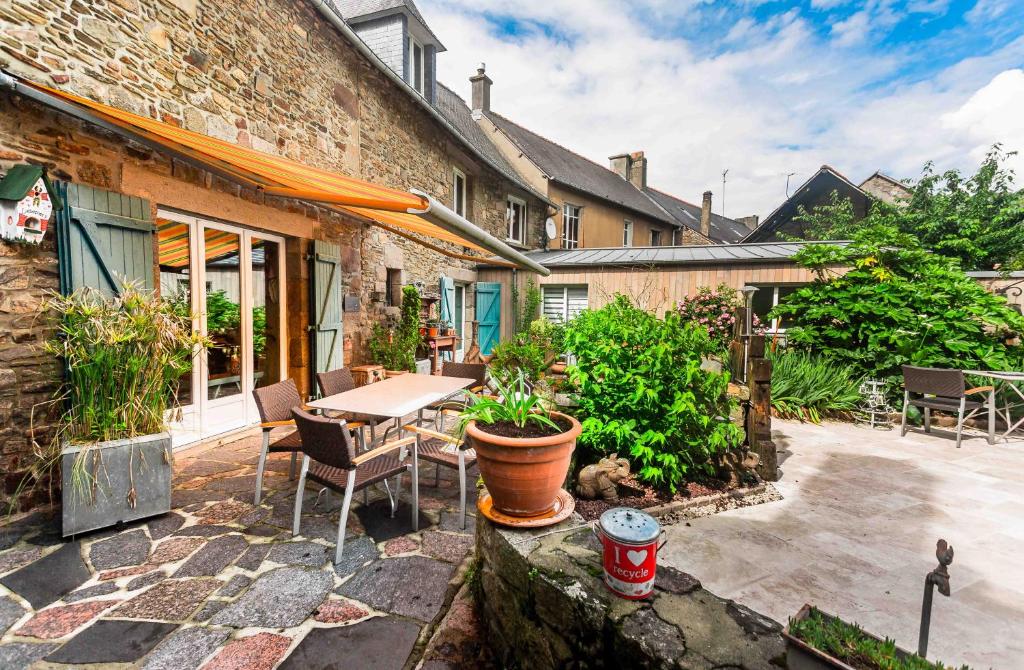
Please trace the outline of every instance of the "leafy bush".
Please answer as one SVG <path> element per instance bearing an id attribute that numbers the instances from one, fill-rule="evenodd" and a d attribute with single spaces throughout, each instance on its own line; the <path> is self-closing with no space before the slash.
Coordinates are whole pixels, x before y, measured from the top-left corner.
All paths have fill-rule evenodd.
<path id="1" fill-rule="evenodd" d="M 964 273 L 953 260 L 923 250 L 915 238 L 885 226 L 871 226 L 860 230 L 850 246 L 810 245 L 796 255 L 797 262 L 816 271 L 817 280 L 786 297 L 773 311 L 773 316 L 785 316 L 794 324 L 786 331 L 789 346 L 814 351 L 843 365 L 852 366 L 857 375 L 887 380 L 890 393 L 902 388 L 901 364 L 951 368 L 1003 370 L 1018 369 L 1024 362 L 1024 347 L 1009 343 L 1024 331 L 1024 317 Z M 829 269 L 837 266 L 849 268 L 844 275 Z"/>
<path id="2" fill-rule="evenodd" d="M 403 288 L 400 320 L 396 328 L 379 323 L 374 324 L 368 344 L 370 356 L 374 363 L 384 366 L 388 370 L 396 370 L 415 371 L 415 354 L 421 340 L 419 329 L 422 301 L 416 286 L 408 285 Z"/>
<path id="3" fill-rule="evenodd" d="M 737 290 L 724 283 L 713 289 L 707 286 L 700 287 L 696 295 L 686 297 L 677 303 L 676 310 L 684 323 L 692 323 L 708 331 L 710 339 L 720 352 L 727 351 L 732 338 L 736 322 L 736 311 L 744 304 Z M 753 326 L 759 330 L 761 324 L 755 314 L 753 318 Z"/>
<path id="4" fill-rule="evenodd" d="M 602 309 L 582 311 L 566 328 L 566 348 L 578 361 L 566 371 L 578 399 L 583 428 L 579 443 L 596 456 L 630 453 L 640 479 L 673 492 L 699 469 L 711 475 L 710 457 L 740 444 L 740 430 L 728 421 L 727 375 L 701 370 L 701 358 L 716 350 L 705 331 L 682 321 L 678 312 L 669 311 L 663 320 L 633 304 L 627 297 L 620 295 Z"/>
<path id="5" fill-rule="evenodd" d="M 496 423 L 507 423 L 525 430 L 530 423 L 549 430 L 551 434 L 558 434 L 562 430 L 551 418 L 540 396 L 531 392 L 524 374 L 520 371 L 508 385 L 496 380 L 498 398 L 483 397 L 467 404 L 460 414 L 456 434 L 463 435 L 469 422 L 474 421 L 483 425 L 492 425 Z"/>
<path id="6" fill-rule="evenodd" d="M 490 364 L 491 375 L 507 384 L 512 382 L 521 370 L 530 386 L 538 381 L 561 353 L 564 345 L 565 328 L 560 324 L 556 324 L 542 317 L 533 321 L 525 332 L 517 333 L 510 339 L 501 342 L 494 347 Z"/>
<path id="7" fill-rule="evenodd" d="M 512 283 L 511 293 L 513 330 L 517 333 L 527 333 L 531 325 L 538 316 L 542 302 L 542 293 L 535 281 L 529 280 L 521 302 L 519 289 L 516 282 Z"/>
<path id="8" fill-rule="evenodd" d="M 772 407 L 780 417 L 793 418 L 819 423 L 823 416 L 847 413 L 855 410 L 861 399 L 859 388 L 862 379 L 852 366 L 835 363 L 822 356 L 791 349 L 783 349 L 776 352 L 769 352 L 768 356 L 772 363 L 771 396 Z"/>

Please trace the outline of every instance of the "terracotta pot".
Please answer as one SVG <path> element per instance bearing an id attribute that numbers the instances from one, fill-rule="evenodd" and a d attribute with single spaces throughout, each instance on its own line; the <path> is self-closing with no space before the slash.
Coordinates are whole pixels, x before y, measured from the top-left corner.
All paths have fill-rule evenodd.
<path id="1" fill-rule="evenodd" d="M 516 516 L 536 516 L 551 510 L 565 480 L 576 441 L 582 430 L 581 424 L 574 418 L 557 412 L 551 412 L 551 417 L 565 417 L 571 421 L 572 426 L 568 431 L 555 435 L 537 438 L 513 438 L 494 435 L 484 431 L 471 421 L 466 428 L 466 441 L 476 452 L 480 472 L 495 507 L 505 514 Z"/>
<path id="2" fill-rule="evenodd" d="M 428 336 L 431 337 L 437 337 L 439 333 L 439 328 L 437 327 L 432 327 L 428 328 Z"/>
<path id="3" fill-rule="evenodd" d="M 385 377 L 390 378 L 406 374 L 409 372 L 405 370 L 385 370 Z"/>

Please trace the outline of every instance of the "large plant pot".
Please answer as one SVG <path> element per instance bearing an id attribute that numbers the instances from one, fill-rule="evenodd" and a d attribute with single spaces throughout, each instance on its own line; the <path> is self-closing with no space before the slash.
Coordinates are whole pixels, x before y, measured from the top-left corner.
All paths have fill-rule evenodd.
<path id="1" fill-rule="evenodd" d="M 855 670 L 855 668 L 823 651 L 809 645 L 802 640 L 790 634 L 788 624 L 782 633 L 786 641 L 788 670 Z M 799 621 L 808 618 L 812 609 L 811 605 L 805 604 L 793 619 Z M 909 657 L 911 653 L 896 647 L 896 658 L 903 659 Z M 863 636 L 882 642 L 880 638 L 863 630 Z M 828 619 L 833 619 L 837 618 L 818 609 L 822 616 Z"/>
<path id="2" fill-rule="evenodd" d="M 150 435 L 89 445 L 68 445 L 62 451 L 62 535 L 67 536 L 169 512 L 171 506 L 172 457 L 170 433 L 165 432 Z M 87 492 L 76 489 L 72 481 L 73 467 L 78 454 L 86 449 L 91 451 L 83 457 L 86 470 L 97 482 Z"/>
<path id="3" fill-rule="evenodd" d="M 540 438 L 511 438 L 494 435 L 484 431 L 472 421 L 467 425 L 465 434 L 468 445 L 475 450 L 481 475 L 495 508 L 506 514 L 521 517 L 536 516 L 550 511 L 565 480 L 576 441 L 582 430 L 580 423 L 574 418 L 557 412 L 551 412 L 552 418 L 563 417 L 571 421 L 572 427 L 564 433 Z"/>

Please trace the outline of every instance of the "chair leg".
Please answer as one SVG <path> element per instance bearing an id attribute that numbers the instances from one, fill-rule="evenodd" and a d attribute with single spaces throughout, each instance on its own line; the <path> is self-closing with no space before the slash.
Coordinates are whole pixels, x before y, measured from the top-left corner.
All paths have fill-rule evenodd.
<path id="1" fill-rule="evenodd" d="M 931 433 L 931 412 L 930 408 L 924 408 L 924 429 L 926 433 Z"/>
<path id="2" fill-rule="evenodd" d="M 901 433 L 901 437 L 906 435 L 907 431 L 907 416 L 909 401 L 909 392 L 905 391 L 904 401 L 902 411 Z"/>
<path id="3" fill-rule="evenodd" d="M 995 387 L 989 392 L 988 405 L 988 434 L 987 438 L 990 445 L 995 444 L 995 429 L 996 407 L 996 398 Z"/>
<path id="4" fill-rule="evenodd" d="M 342 508 L 340 514 L 338 533 L 336 543 L 335 564 L 339 563 L 342 557 L 347 523 L 353 490 L 355 484 L 356 470 L 353 469 L 348 472 L 348 476 Z"/>
<path id="5" fill-rule="evenodd" d="M 961 398 L 958 416 L 956 439 L 956 448 L 960 449 L 962 438 L 962 430 L 965 419 L 965 399 Z"/>
<path id="6" fill-rule="evenodd" d="M 309 465 L 309 457 L 304 455 L 298 482 L 295 499 L 295 506 L 293 516 L 293 522 L 292 533 L 293 537 L 299 534 L 300 525 L 300 521 L 306 477 Z"/>
<path id="7" fill-rule="evenodd" d="M 465 454 L 463 450 L 459 449 L 458 455 L 459 469 L 460 503 L 460 510 L 461 528 L 465 531 L 466 525 L 466 475 Z"/>
<path id="8" fill-rule="evenodd" d="M 412 527 L 413 531 L 418 531 L 418 492 L 419 488 L 418 479 L 418 454 L 421 436 L 418 432 L 413 443 L 412 458 L 412 473 L 411 477 L 412 483 L 412 511 Z"/>
<path id="9" fill-rule="evenodd" d="M 440 483 L 440 478 L 441 464 L 435 464 L 435 479 L 434 488 L 438 488 Z"/>
<path id="10" fill-rule="evenodd" d="M 292 452 L 291 461 L 289 471 L 289 479 L 294 480 L 295 478 L 295 473 L 297 464 L 297 460 L 298 452 Z"/>
<path id="11" fill-rule="evenodd" d="M 261 498 L 262 481 L 264 472 L 269 449 L 269 431 L 265 430 L 263 432 L 261 448 L 257 469 L 255 487 L 254 505 L 259 505 Z"/>
<path id="12" fill-rule="evenodd" d="M 400 501 L 400 497 L 402 476 L 400 473 L 396 478 L 396 479 L 393 497 L 390 497 L 391 507 L 391 518 L 395 518 Z"/>

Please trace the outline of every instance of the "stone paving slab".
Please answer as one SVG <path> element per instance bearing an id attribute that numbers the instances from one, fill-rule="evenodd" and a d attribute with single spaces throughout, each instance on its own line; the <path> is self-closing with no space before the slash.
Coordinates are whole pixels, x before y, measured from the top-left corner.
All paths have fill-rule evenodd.
<path id="1" fill-rule="evenodd" d="M 218 649 L 228 636 L 230 631 L 203 627 L 181 628 L 168 637 L 147 657 L 143 670 L 192 670 L 199 667 L 204 659 Z"/>
<path id="2" fill-rule="evenodd" d="M 35 608 L 41 608 L 58 600 L 87 581 L 91 575 L 89 570 L 82 558 L 80 542 L 69 542 L 56 551 L 0 579 L 1 584 L 24 598 Z"/>
<path id="3" fill-rule="evenodd" d="M 262 628 L 278 628 L 296 626 L 306 619 L 324 599 L 331 588 L 333 581 L 328 573 L 308 568 L 285 567 L 272 570 L 260 576 L 243 596 L 213 617 L 210 622 L 215 625 L 225 625 L 237 628 L 255 627 Z"/>
<path id="4" fill-rule="evenodd" d="M 144 656 L 177 627 L 175 624 L 140 621 L 101 620 L 79 633 L 56 651 L 46 657 L 47 661 L 66 664 L 107 663 L 129 663 L 137 661 Z"/>
<path id="5" fill-rule="evenodd" d="M 0 596 L 0 637 L 17 621 L 27 612 L 17 601 L 5 596 Z"/>
<path id="6" fill-rule="evenodd" d="M 104 600 L 98 601 L 84 602 L 50 608 L 38 613 L 13 632 L 17 635 L 23 637 L 33 637 L 43 639 L 57 639 L 65 637 L 77 629 L 95 618 L 104 611 L 120 603 L 120 600 Z"/>
<path id="7" fill-rule="evenodd" d="M 411 621 L 392 617 L 375 617 L 359 623 L 341 627 L 313 629 L 279 667 L 280 670 L 333 670 L 340 667 L 357 667 L 363 670 L 394 670 L 404 667 L 414 647 L 420 632 L 420 627 Z"/>
<path id="8" fill-rule="evenodd" d="M 106 570 L 142 564 L 149 555 L 150 547 L 150 541 L 143 530 L 139 529 L 128 532 L 124 532 L 109 539 L 92 544 L 89 553 L 90 562 L 95 570 Z"/>
<path id="9" fill-rule="evenodd" d="M 63 598 L 63 602 L 67 603 L 71 603 L 112 593 L 118 590 L 116 583 L 109 581 L 73 591 Z"/>
<path id="10" fill-rule="evenodd" d="M 121 606 L 113 612 L 114 616 L 125 618 L 150 619 L 169 621 L 181 621 L 186 619 L 224 582 L 214 578 L 200 578 L 196 579 L 176 579 L 166 580 L 152 587 Z"/>
<path id="11" fill-rule="evenodd" d="M 216 575 L 242 554 L 248 546 L 246 540 L 239 535 L 233 534 L 215 538 L 204 546 L 183 564 L 175 573 L 174 577 L 209 576 Z"/>
<path id="12" fill-rule="evenodd" d="M 185 518 L 179 514 L 173 512 L 166 514 L 149 521 L 147 524 L 150 536 L 154 540 L 158 540 L 163 538 L 178 530 L 185 522 Z"/>
<path id="13" fill-rule="evenodd" d="M 312 567 L 323 566 L 327 559 L 328 548 L 323 545 L 306 541 L 294 541 L 292 542 L 275 543 L 271 548 L 266 560 L 287 565 L 302 565 Z"/>
<path id="14" fill-rule="evenodd" d="M 337 589 L 337 593 L 368 604 L 378 610 L 430 622 L 435 618 L 444 602 L 449 582 L 455 570 L 454 566 L 422 556 L 403 556 L 376 561 L 356 572 L 352 578 Z"/>
<path id="15" fill-rule="evenodd" d="M 289 637 L 264 632 L 248 637 L 234 640 L 224 648 L 208 663 L 204 666 L 203 670 L 269 670 L 274 667 L 292 643 Z"/>
<path id="16" fill-rule="evenodd" d="M 0 646 L 0 668 L 7 670 L 23 670 L 54 651 L 60 645 L 55 643 L 36 643 L 12 642 Z"/>

